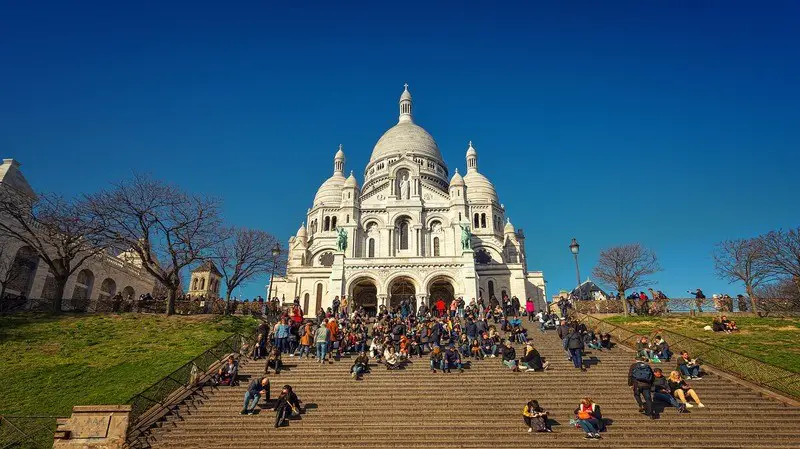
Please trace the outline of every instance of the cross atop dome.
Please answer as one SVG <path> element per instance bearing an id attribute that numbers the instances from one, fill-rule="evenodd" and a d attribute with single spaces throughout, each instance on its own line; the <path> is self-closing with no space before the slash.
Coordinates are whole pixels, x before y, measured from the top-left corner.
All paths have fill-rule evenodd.
<path id="1" fill-rule="evenodd" d="M 404 90 L 400 97 L 399 106 L 400 108 L 399 123 L 404 123 L 413 122 L 412 117 L 412 98 L 410 93 L 408 90 L 408 83 L 404 83 Z"/>

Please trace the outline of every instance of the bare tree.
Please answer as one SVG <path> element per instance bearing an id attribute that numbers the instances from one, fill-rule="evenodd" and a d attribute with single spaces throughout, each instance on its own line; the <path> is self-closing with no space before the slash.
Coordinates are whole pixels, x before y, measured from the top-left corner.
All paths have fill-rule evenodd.
<path id="1" fill-rule="evenodd" d="M 752 310 L 757 311 L 757 288 L 775 279 L 776 272 L 774 268 L 769 262 L 768 254 L 762 238 L 754 238 L 750 239 L 740 239 L 723 241 L 717 244 L 713 253 L 714 264 L 717 276 L 732 283 L 739 281 L 743 282 L 751 303 Z"/>
<path id="2" fill-rule="evenodd" d="M 624 245 L 608 248 L 601 251 L 598 263 L 592 273 L 595 278 L 608 285 L 614 286 L 624 299 L 626 290 L 639 287 L 644 287 L 656 284 L 657 282 L 646 278 L 662 270 L 655 253 L 638 243 Z M 625 314 L 628 314 L 628 307 L 623 307 Z"/>
<path id="3" fill-rule="evenodd" d="M 0 300 L 4 299 L 6 291 L 9 285 L 13 285 L 21 276 L 22 272 L 19 267 L 14 266 L 15 253 L 10 251 L 12 240 L 5 236 L 0 236 Z"/>
<path id="4" fill-rule="evenodd" d="M 234 228 L 227 231 L 228 238 L 220 242 L 213 250 L 213 257 L 218 263 L 219 268 L 223 275 L 226 288 L 225 300 L 229 303 L 232 292 L 238 287 L 257 275 L 266 273 L 273 269 L 273 265 L 277 265 L 282 262 L 274 258 L 271 253 L 273 247 L 278 244 L 278 240 L 269 233 L 259 230 L 244 228 Z M 230 308 L 226 307 L 226 314 Z"/>
<path id="5" fill-rule="evenodd" d="M 99 240 L 100 224 L 91 217 L 84 201 L 65 198 L 55 194 L 41 194 L 37 196 L 32 196 L 2 185 L 0 189 L 0 235 L 17 241 L 31 248 L 49 268 L 55 281 L 54 313 L 60 313 L 64 296 L 64 291 L 69 277 L 82 266 L 85 261 L 106 249 Z"/>
<path id="6" fill-rule="evenodd" d="M 769 232 L 761 237 L 769 264 L 773 267 L 778 275 L 790 278 L 794 283 L 798 291 L 800 291 L 800 228 L 785 231 L 781 230 Z"/>
<path id="7" fill-rule="evenodd" d="M 209 252 L 224 236 L 220 233 L 221 225 L 218 200 L 189 194 L 177 187 L 137 173 L 130 181 L 120 183 L 111 189 L 89 197 L 89 203 L 95 220 L 103 223 L 102 234 L 104 243 L 120 250 L 132 250 L 141 258 L 143 267 L 167 289 L 167 315 L 175 314 L 175 301 L 181 286 L 181 272 L 183 268 L 207 257 Z"/>

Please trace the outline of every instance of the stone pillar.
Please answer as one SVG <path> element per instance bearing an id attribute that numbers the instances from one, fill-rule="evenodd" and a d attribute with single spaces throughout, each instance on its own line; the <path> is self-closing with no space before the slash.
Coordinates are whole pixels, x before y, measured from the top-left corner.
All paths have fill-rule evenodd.
<path id="1" fill-rule="evenodd" d="M 382 305 L 387 306 L 387 301 L 388 295 L 386 294 L 379 294 L 377 295 L 378 299 L 378 308 Z"/>
<path id="2" fill-rule="evenodd" d="M 131 409 L 131 405 L 102 405 L 100 406 L 73 406 L 71 418 L 58 419 L 58 425 L 54 438 L 53 449 L 122 449 L 125 442 L 129 421 L 129 416 Z"/>
<path id="3" fill-rule="evenodd" d="M 463 295 L 464 300 L 468 303 L 474 297 L 477 301 L 478 293 L 478 282 L 474 258 L 474 251 L 471 249 L 462 250 L 464 292 Z"/>
<path id="4" fill-rule="evenodd" d="M 334 253 L 334 260 L 331 273 L 329 279 L 328 296 L 331 297 L 331 302 L 333 296 L 338 296 L 341 298 L 344 293 L 344 259 L 345 257 L 344 252 L 337 252 Z"/>

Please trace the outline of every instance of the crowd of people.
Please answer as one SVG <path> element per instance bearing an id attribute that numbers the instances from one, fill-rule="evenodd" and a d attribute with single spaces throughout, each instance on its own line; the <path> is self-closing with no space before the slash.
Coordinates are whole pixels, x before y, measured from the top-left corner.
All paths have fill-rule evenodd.
<path id="1" fill-rule="evenodd" d="M 530 323 L 538 322 L 540 333 L 554 327 L 566 354 L 576 370 L 587 371 L 583 358 L 587 348 L 599 353 L 612 348 L 611 334 L 588 328 L 584 323 L 544 311 L 535 312 L 526 304 L 516 304 L 509 298 L 487 301 L 455 301 L 448 307 L 422 305 L 417 308 L 404 300 L 394 308 L 381 307 L 375 317 L 369 317 L 363 309 L 356 307 L 351 310 L 347 302 L 336 299 L 332 307 L 312 320 L 305 318 L 298 301 L 286 308 L 273 326 L 264 322 L 259 326 L 257 341 L 252 350 L 252 358 L 265 360 L 264 374 L 279 373 L 283 367 L 282 356 L 313 359 L 320 364 L 333 364 L 345 355 L 353 355 L 349 371 L 352 378 L 359 380 L 377 366 L 390 370 L 402 369 L 409 360 L 426 358 L 432 373 L 463 372 L 471 361 L 495 358 L 508 370 L 533 372 L 547 370 L 551 365 L 535 347 L 522 323 L 523 315 Z M 664 402 L 683 414 L 691 407 L 704 407 L 696 392 L 685 380 L 700 380 L 700 361 L 683 351 L 677 359 L 677 369 L 666 375 L 661 368 L 652 368 L 651 363 L 669 362 L 673 355 L 667 343 L 659 334 L 651 340 L 644 336 L 637 343 L 637 359 L 628 372 L 628 383 L 641 413 L 656 419 L 654 402 Z M 585 396 L 575 410 L 571 424 L 584 431 L 586 439 L 598 439 L 606 427 L 599 405 Z M 302 413 L 301 402 L 290 386 L 286 385 L 272 408 L 276 413 L 276 427 L 283 425 L 292 416 Z M 552 432 L 548 413 L 538 401 L 532 399 L 523 406 L 523 419 L 528 432 Z M 245 394 L 242 414 L 254 414 L 260 398 L 270 402 L 269 380 L 266 376 L 252 380 Z M 220 385 L 234 385 L 239 365 L 231 358 L 220 368 L 214 380 Z M 523 353 L 518 355 L 514 344 L 521 344 Z"/>

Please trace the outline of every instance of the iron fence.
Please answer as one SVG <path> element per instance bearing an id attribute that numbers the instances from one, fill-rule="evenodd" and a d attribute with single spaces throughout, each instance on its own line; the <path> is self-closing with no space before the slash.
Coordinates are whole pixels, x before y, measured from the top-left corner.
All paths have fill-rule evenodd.
<path id="1" fill-rule="evenodd" d="M 660 315 L 666 313 L 700 313 L 709 312 L 713 313 L 752 312 L 752 307 L 749 297 L 740 302 L 737 298 L 707 298 L 703 299 L 687 298 L 670 298 L 668 299 L 649 300 L 645 303 L 638 300 L 622 300 L 610 299 L 573 301 L 571 305 L 574 310 L 581 313 L 595 314 L 612 313 L 623 313 L 626 306 L 631 313 L 641 315 Z M 756 313 L 763 315 L 800 314 L 800 300 L 778 298 L 776 299 L 758 299 Z M 557 305 L 552 306 L 557 311 Z"/>
<path id="2" fill-rule="evenodd" d="M 102 299 L 62 299 L 61 311 L 69 313 L 165 313 L 167 301 L 163 299 L 123 299 L 106 298 Z M 203 300 L 192 299 L 188 300 L 175 300 L 175 314 L 186 315 L 209 314 L 224 314 L 227 308 L 230 314 L 236 314 L 262 316 L 273 316 L 280 312 L 281 308 L 273 303 L 265 302 L 244 302 L 236 300 L 226 301 L 222 299 L 210 300 Z M 51 313 L 55 308 L 54 299 L 5 298 L 0 300 L 0 315 L 7 315 L 23 313 Z"/>
<path id="3" fill-rule="evenodd" d="M 796 399 L 800 400 L 800 373 L 795 371 L 776 366 L 729 349 L 725 348 L 665 329 L 659 329 L 650 335 L 659 334 L 669 343 L 671 350 L 678 354 L 682 351 L 687 351 L 692 358 L 699 358 L 705 363 L 742 379 Z M 637 339 L 643 335 L 631 330 L 608 322 L 600 318 L 581 313 L 574 313 L 577 320 L 584 323 L 589 328 L 611 334 L 617 343 L 630 347 L 635 348 Z"/>
<path id="4" fill-rule="evenodd" d="M 174 410 L 183 397 L 182 392 L 191 395 L 199 387 L 209 380 L 207 374 L 216 363 L 221 361 L 228 354 L 237 354 L 240 358 L 247 355 L 247 351 L 251 350 L 257 338 L 257 332 L 250 335 L 234 334 L 226 338 L 171 373 L 134 396 L 125 403 L 132 407 L 130 414 L 128 434 L 126 448 L 142 448 L 149 447 L 149 430 L 156 420 L 149 416 L 148 412 L 155 409 L 166 410 Z"/>
<path id="5" fill-rule="evenodd" d="M 26 416 L 0 415 L 0 449 L 52 449 L 57 419 L 62 417 L 48 416 Z"/>

